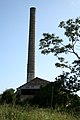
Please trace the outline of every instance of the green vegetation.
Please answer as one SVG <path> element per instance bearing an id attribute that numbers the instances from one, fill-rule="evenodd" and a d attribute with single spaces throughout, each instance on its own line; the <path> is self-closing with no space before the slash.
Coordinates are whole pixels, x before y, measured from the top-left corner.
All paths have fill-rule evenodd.
<path id="1" fill-rule="evenodd" d="M 62 29 L 63 29 L 64 36 L 63 39 L 58 36 L 57 36 L 53 33 L 54 34 L 47 33 L 43 33 L 43 37 L 40 41 L 40 49 L 42 54 L 47 55 L 51 53 L 57 58 L 58 62 L 54 64 L 56 65 L 55 66 L 60 68 L 63 69 L 62 73 L 58 76 L 55 79 L 56 82 L 54 83 L 57 83 L 55 87 L 53 84 L 53 94 L 54 102 L 56 101 L 57 106 L 58 104 L 58 108 L 61 103 L 64 107 L 68 105 L 69 110 L 73 110 L 77 113 L 80 114 L 80 97 L 74 94 L 75 93 L 80 90 L 80 17 L 75 18 L 77 19 L 69 19 L 66 21 L 61 21 L 58 27 Z M 73 57 L 72 58 L 72 59 L 69 58 Z"/>
<path id="2" fill-rule="evenodd" d="M 53 107 L 53 109 L 57 108 L 61 108 L 61 110 L 64 109 L 62 110 L 66 109 L 68 111 L 73 111 L 79 114 L 80 112 L 80 97 L 76 94 L 74 94 L 68 90 L 64 89 L 61 85 L 62 85 L 62 83 L 58 81 L 56 81 L 51 83 L 50 83 L 44 87 L 41 88 L 39 93 L 37 93 L 34 97 L 31 102 L 33 102 L 33 105 L 36 104 L 40 107 Z"/>
<path id="3" fill-rule="evenodd" d="M 22 101 L 21 102 L 20 97 L 17 93 L 17 92 L 15 93 L 13 89 L 8 89 L 3 92 L 3 94 L 1 94 L 0 99 L 0 104 L 14 105 L 18 105 L 23 107 L 28 105 L 26 104 L 29 104 L 31 106 L 38 106 L 40 108 L 51 108 L 57 111 L 69 113 L 74 113 L 74 115 L 79 116 L 80 116 L 80 97 L 77 95 L 72 94 L 70 91 L 66 90 L 62 87 L 61 88 L 62 83 L 60 82 L 59 84 L 56 80 L 56 82 L 51 83 L 44 87 L 41 87 L 39 92 L 35 94 L 33 98 L 29 98 L 25 99 Z"/>
<path id="4" fill-rule="evenodd" d="M 79 17 L 75 19 L 68 19 L 70 20 L 60 22 L 59 26 L 58 27 L 63 29 L 64 34 L 64 38 L 63 39 L 58 36 L 54 35 L 56 34 L 44 33 L 43 35 L 43 39 L 40 40 L 40 49 L 42 54 L 48 54 L 53 53 L 54 57 L 55 55 L 58 61 L 55 65 L 56 67 L 65 68 L 67 69 L 63 70 L 62 74 L 57 77 L 56 80 L 62 81 L 64 84 L 63 83 L 64 88 L 69 90 L 73 92 L 78 92 L 76 91 L 80 90 L 80 17 Z M 69 55 L 70 57 L 72 56 L 73 58 L 69 60 Z"/>
<path id="5" fill-rule="evenodd" d="M 70 114 L 66 113 L 57 112 L 57 111 L 50 109 L 45 109 L 34 107 L 28 107 L 30 106 L 22 107 L 18 106 L 4 105 L 0 105 L 0 120 L 80 120 L 80 119 L 76 117 L 73 115 L 72 116 L 70 112 Z"/>
<path id="6" fill-rule="evenodd" d="M 8 89 L 4 91 L 1 97 L 2 98 L 2 102 L 9 103 L 14 103 L 15 99 L 15 91 L 12 87 L 11 89 Z"/>

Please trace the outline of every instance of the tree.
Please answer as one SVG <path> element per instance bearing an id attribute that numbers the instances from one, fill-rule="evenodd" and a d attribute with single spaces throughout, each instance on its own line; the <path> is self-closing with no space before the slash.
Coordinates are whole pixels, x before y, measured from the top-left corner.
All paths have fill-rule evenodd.
<path id="1" fill-rule="evenodd" d="M 31 99 L 33 100 L 28 103 L 32 102 L 30 103 L 35 104 L 36 104 L 40 107 L 50 107 L 57 108 L 58 107 L 59 108 L 64 107 L 62 108 L 66 108 L 66 104 L 67 105 L 70 103 L 72 106 L 72 100 L 71 102 L 73 95 L 71 92 L 72 91 L 67 90 L 63 87 L 63 83 L 60 81 L 54 81 L 56 82 L 51 82 L 44 87 L 41 87 L 39 92 Z"/>
<path id="2" fill-rule="evenodd" d="M 15 93 L 14 92 L 15 90 L 11 88 L 12 89 L 8 89 L 3 92 L 2 97 L 2 102 L 5 103 L 3 102 L 8 103 L 12 103 L 13 105 L 15 98 Z"/>
<path id="3" fill-rule="evenodd" d="M 64 80 L 66 89 L 68 89 L 74 92 L 78 92 L 76 91 L 80 90 L 80 54 L 79 56 L 80 48 L 79 50 L 80 44 L 80 19 L 79 17 L 75 19 L 70 19 L 65 22 L 65 21 L 60 22 L 59 26 L 57 26 L 64 29 L 64 35 L 66 36 L 66 40 L 61 39 L 60 37 L 55 35 L 56 34 L 43 33 L 43 39 L 40 40 L 40 46 L 39 50 L 40 49 L 42 54 L 46 54 L 53 53 L 57 58 L 59 62 L 54 64 L 56 67 L 67 68 L 69 72 L 63 71 L 62 75 L 59 76 L 55 79 L 59 80 L 63 78 Z M 69 58 L 65 56 L 70 54 L 74 56 L 72 60 L 69 61 L 65 59 L 67 58 Z"/>

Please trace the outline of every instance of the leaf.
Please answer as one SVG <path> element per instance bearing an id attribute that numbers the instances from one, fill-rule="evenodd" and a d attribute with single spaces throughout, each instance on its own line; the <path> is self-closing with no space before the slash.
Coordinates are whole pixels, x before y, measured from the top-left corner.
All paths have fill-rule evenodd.
<path id="1" fill-rule="evenodd" d="M 64 58 L 62 57 L 58 57 L 58 60 L 61 62 L 65 61 L 64 60 Z"/>

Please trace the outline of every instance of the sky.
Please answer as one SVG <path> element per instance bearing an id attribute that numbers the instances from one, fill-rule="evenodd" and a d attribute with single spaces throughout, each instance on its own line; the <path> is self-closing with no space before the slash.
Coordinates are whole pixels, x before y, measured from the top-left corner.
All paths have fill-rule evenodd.
<path id="1" fill-rule="evenodd" d="M 29 19 L 30 7 L 36 7 L 36 77 L 39 77 L 45 79 L 45 80 L 54 81 L 56 76 L 57 77 L 60 74 L 62 70 L 55 67 L 56 58 L 55 58 L 53 54 L 47 55 L 42 55 L 40 50 L 39 49 L 39 41 L 42 37 L 42 34 L 45 33 L 54 33 L 57 35 L 58 35 L 63 38 L 63 32 L 62 30 L 58 28 L 59 22 L 63 20 L 65 21 L 69 19 L 70 18 L 75 18 L 80 16 L 80 0 L 0 0 L 0 93 L 1 93 L 7 89 L 12 88 L 16 89 L 18 87 L 25 83 L 26 83 L 27 65 L 28 42 L 29 26 Z M 79 94 L 80 96 L 80 91 Z"/>

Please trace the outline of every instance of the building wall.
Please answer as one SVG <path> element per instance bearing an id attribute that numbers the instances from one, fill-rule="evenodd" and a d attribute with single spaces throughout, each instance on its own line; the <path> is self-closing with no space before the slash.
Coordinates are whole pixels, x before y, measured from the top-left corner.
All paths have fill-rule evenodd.
<path id="1" fill-rule="evenodd" d="M 20 96 L 20 99 L 23 100 L 31 96 L 32 97 L 33 96 L 38 92 L 39 92 L 41 85 L 43 87 L 47 85 L 47 84 L 51 82 L 38 78 L 36 78 L 27 83 L 19 87 L 17 90 Z"/>

